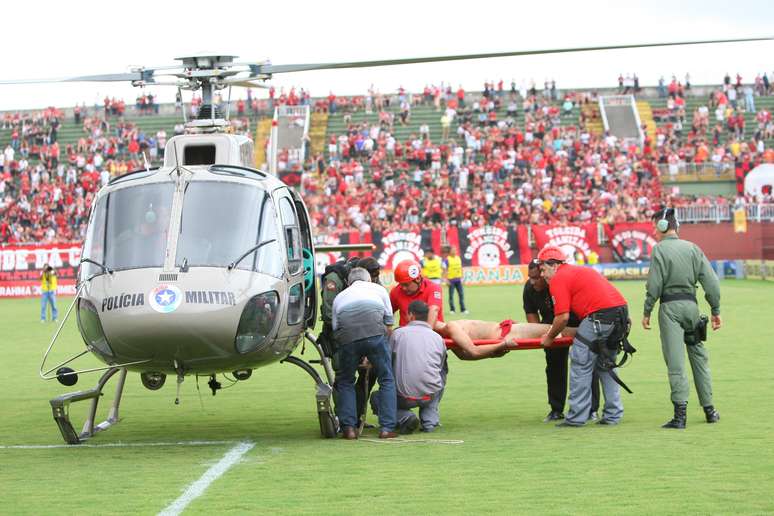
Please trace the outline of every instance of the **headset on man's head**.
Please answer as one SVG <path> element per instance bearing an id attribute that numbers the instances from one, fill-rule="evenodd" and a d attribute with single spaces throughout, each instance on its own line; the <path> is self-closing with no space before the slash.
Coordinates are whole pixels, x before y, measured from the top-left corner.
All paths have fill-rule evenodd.
<path id="1" fill-rule="evenodd" d="M 658 231 L 662 233 L 666 233 L 669 229 L 669 221 L 666 219 L 670 208 L 664 207 L 662 214 L 662 218 L 657 222 L 656 227 Z M 674 218 L 676 231 L 679 227 L 679 222 L 677 218 L 677 214 L 676 209 L 672 208 L 672 213 Z"/>

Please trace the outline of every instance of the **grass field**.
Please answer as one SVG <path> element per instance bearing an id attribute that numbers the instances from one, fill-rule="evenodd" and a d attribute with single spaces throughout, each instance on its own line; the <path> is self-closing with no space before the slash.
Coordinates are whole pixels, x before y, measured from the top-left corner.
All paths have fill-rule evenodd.
<path id="1" fill-rule="evenodd" d="M 70 389 L 37 378 L 38 364 L 54 328 L 38 323 L 38 300 L 0 300 L 0 350 L 4 367 L 0 388 L 0 514 L 155 514 L 166 507 L 241 440 L 255 446 L 186 508 L 186 513 L 431 514 L 492 513 L 525 514 L 774 514 L 774 422 L 772 396 L 774 373 L 773 284 L 764 282 L 731 280 L 722 282 L 724 329 L 709 336 L 716 405 L 722 415 L 719 425 L 707 425 L 692 391 L 686 431 L 666 431 L 658 427 L 671 416 L 668 385 L 656 329 L 645 333 L 639 326 L 644 286 L 641 282 L 616 283 L 629 301 L 635 324 L 632 341 L 639 351 L 620 375 L 635 390 L 633 395 L 624 394 L 625 416 L 621 426 L 562 429 L 541 422 L 547 410 L 542 351 L 513 352 L 501 359 L 466 363 L 451 357 L 449 383 L 441 406 L 443 429 L 433 434 L 411 435 L 398 442 L 323 440 L 319 435 L 312 380 L 297 367 L 279 364 L 255 371 L 252 378 L 212 397 L 203 381 L 200 396 L 191 377 L 183 384 L 181 405 L 174 406 L 174 380 L 155 393 L 142 388 L 137 374 L 128 378 L 122 405 L 123 422 L 92 440 L 93 447 L 23 448 L 8 446 L 62 444 L 47 400 Z M 467 288 L 470 317 L 494 320 L 522 316 L 519 286 Z M 63 337 L 61 353 L 83 348 L 73 322 Z M 173 444 L 192 441 L 227 441 L 220 444 L 189 446 Z M 85 376 L 76 388 L 91 387 L 96 375 Z M 60 299 L 60 310 L 65 309 L 70 299 Z M 135 443 L 132 447 L 100 445 Z M 88 357 L 79 366 L 97 362 Z M 77 430 L 82 419 L 73 417 Z"/>

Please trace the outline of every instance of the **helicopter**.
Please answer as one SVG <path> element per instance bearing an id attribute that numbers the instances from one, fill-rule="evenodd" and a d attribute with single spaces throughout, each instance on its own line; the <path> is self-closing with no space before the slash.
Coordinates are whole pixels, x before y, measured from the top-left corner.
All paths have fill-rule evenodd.
<path id="1" fill-rule="evenodd" d="M 334 63 L 279 65 L 263 62 L 235 63 L 236 56 L 206 53 L 178 58 L 179 65 L 134 69 L 127 73 L 2 82 L 6 84 L 45 82 L 103 82 L 128 81 L 135 86 L 166 85 L 202 93 L 202 105 L 197 118 L 186 122 L 186 133 L 168 139 L 161 167 L 145 167 L 111 179 L 94 197 L 82 250 L 75 295 L 44 353 L 38 374 L 45 380 L 56 379 L 65 386 L 75 385 L 81 373 L 103 372 L 95 387 L 58 396 L 50 401 L 54 419 L 66 443 L 79 444 L 119 422 L 119 408 L 127 375 L 138 372 L 143 386 L 158 391 L 170 375 L 176 378 L 178 404 L 181 385 L 187 375 L 208 376 L 213 395 L 220 387 L 215 374 L 230 372 L 237 381 L 248 380 L 256 369 L 279 361 L 294 364 L 308 373 L 316 384 L 315 397 L 321 436 L 328 438 L 337 436 L 338 426 L 331 404 L 334 375 L 331 363 L 312 332 L 317 317 L 316 252 L 371 250 L 370 244 L 315 246 L 309 216 L 301 195 L 270 172 L 253 168 L 253 143 L 248 137 L 227 132 L 229 123 L 212 102 L 216 91 L 233 86 L 261 87 L 277 73 L 601 50 L 771 40 L 767 37 L 721 40 L 603 46 Z M 73 312 L 86 349 L 54 366 L 47 365 L 48 358 L 64 326 Z M 106 420 L 97 423 L 97 405 L 107 383 L 117 373 L 115 392 Z M 77 433 L 68 415 L 71 403 L 91 401 L 82 430 Z M 105 366 L 75 371 L 68 365 L 90 352 Z M 306 339 L 319 355 L 319 360 L 306 361 L 292 353 Z M 312 363 L 322 364 L 325 378 L 320 375 Z"/>

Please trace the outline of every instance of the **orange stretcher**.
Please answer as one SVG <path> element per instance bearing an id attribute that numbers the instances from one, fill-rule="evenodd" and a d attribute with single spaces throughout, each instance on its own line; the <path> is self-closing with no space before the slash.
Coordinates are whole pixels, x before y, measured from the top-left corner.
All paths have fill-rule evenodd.
<path id="1" fill-rule="evenodd" d="M 517 341 L 515 345 L 509 349 L 513 350 L 542 349 L 541 343 L 541 339 L 522 339 Z M 559 337 L 554 340 L 552 347 L 569 347 L 573 341 L 573 337 Z M 498 344 L 502 342 L 502 339 L 482 339 L 478 340 L 474 340 L 473 343 L 478 346 L 483 345 Z M 447 349 L 455 346 L 451 339 L 444 339 Z"/>

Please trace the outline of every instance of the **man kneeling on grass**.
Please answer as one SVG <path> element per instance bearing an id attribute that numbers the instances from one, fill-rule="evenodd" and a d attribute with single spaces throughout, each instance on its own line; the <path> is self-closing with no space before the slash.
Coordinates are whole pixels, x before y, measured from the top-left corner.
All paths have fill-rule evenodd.
<path id="1" fill-rule="evenodd" d="M 442 337 L 431 328 L 428 322 L 429 307 L 425 302 L 417 300 L 410 303 L 408 307 L 408 324 L 394 331 L 390 339 L 397 395 L 397 419 L 400 433 L 407 434 L 414 432 L 421 424 L 422 431 L 431 432 L 440 426 L 439 405 L 445 387 L 447 371 L 446 362 L 446 347 Z M 508 351 L 506 343 L 481 346 L 475 346 L 470 339 L 464 339 L 458 354 L 463 359 L 478 359 L 503 356 Z M 371 406 L 375 413 L 383 394 L 380 389 L 372 395 Z M 410 410 L 419 407 L 419 418 Z M 452 324 L 453 332 L 462 331 Z"/>

